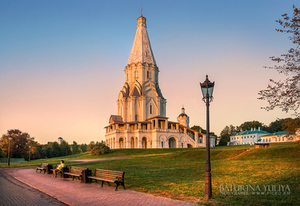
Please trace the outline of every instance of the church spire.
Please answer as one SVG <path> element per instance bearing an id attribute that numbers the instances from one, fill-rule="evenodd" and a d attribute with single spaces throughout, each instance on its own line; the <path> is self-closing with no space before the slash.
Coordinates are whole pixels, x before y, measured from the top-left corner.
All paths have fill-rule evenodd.
<path id="1" fill-rule="evenodd" d="M 134 41 L 130 55 L 129 59 L 127 64 L 131 64 L 133 63 L 137 64 L 138 62 L 142 63 L 146 63 L 156 65 L 150 42 L 146 28 L 146 18 L 141 15 L 137 20 L 137 29 Z"/>

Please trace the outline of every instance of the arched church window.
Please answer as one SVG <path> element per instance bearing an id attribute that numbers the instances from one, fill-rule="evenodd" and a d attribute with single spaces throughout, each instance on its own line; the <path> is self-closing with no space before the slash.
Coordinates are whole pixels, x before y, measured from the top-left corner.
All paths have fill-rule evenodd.
<path id="1" fill-rule="evenodd" d="M 150 114 L 154 113 L 153 112 L 153 109 L 151 104 L 150 106 Z"/>
<path id="2" fill-rule="evenodd" d="M 139 78 L 138 77 L 138 73 L 139 72 L 135 71 L 134 74 L 135 79 Z"/>
<path id="3" fill-rule="evenodd" d="M 151 72 L 147 71 L 147 79 L 151 78 L 150 77 L 150 73 Z"/>
<path id="4" fill-rule="evenodd" d="M 138 115 L 135 115 L 135 121 L 138 121 Z"/>

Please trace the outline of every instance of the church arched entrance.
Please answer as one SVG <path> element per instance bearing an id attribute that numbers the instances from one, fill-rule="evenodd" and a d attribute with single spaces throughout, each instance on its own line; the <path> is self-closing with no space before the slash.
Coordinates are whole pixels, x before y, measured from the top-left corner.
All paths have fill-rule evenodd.
<path id="1" fill-rule="evenodd" d="M 124 140 L 125 139 L 121 138 L 119 140 L 119 148 L 124 148 Z"/>
<path id="2" fill-rule="evenodd" d="M 144 137 L 142 139 L 142 147 L 143 149 L 147 149 L 147 139 L 148 138 Z"/>
<path id="3" fill-rule="evenodd" d="M 176 141 L 174 137 L 171 137 L 169 140 L 169 148 L 176 148 Z"/>
<path id="4" fill-rule="evenodd" d="M 189 148 L 193 148 L 194 147 L 190 144 L 187 144 L 188 149 Z"/>
<path id="5" fill-rule="evenodd" d="M 132 136 L 131 141 L 131 148 L 134 148 L 134 138 Z"/>

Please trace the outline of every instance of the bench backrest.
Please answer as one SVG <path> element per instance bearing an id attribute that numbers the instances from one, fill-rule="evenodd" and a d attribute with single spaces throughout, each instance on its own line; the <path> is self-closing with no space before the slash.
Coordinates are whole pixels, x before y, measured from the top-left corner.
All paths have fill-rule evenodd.
<path id="1" fill-rule="evenodd" d="M 124 173 L 126 172 L 117 171 L 107 170 L 99 169 L 95 169 L 95 177 L 105 178 L 106 179 L 115 180 L 123 182 L 124 178 Z"/>
<path id="2" fill-rule="evenodd" d="M 81 174 L 82 174 L 83 169 L 84 170 L 87 170 L 87 168 L 77 167 L 75 167 L 71 166 L 70 169 L 70 173 Z"/>
<path id="3" fill-rule="evenodd" d="M 48 163 L 42 163 L 41 166 L 41 168 L 46 168 L 48 165 Z"/>

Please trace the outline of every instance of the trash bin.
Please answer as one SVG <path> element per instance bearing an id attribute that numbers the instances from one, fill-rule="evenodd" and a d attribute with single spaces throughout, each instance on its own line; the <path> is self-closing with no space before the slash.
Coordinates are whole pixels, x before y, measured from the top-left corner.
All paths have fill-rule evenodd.
<path id="1" fill-rule="evenodd" d="M 48 174 L 52 174 L 51 168 L 52 170 L 53 168 L 54 167 L 50 164 L 49 163 L 46 167 L 46 173 Z"/>
<path id="2" fill-rule="evenodd" d="M 91 176 L 92 172 L 91 170 L 87 169 L 88 170 L 83 170 L 82 172 L 82 176 L 81 183 L 88 183 L 89 181 L 88 180 L 88 176 Z"/>

